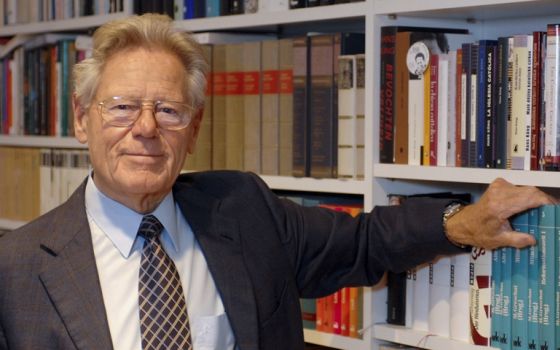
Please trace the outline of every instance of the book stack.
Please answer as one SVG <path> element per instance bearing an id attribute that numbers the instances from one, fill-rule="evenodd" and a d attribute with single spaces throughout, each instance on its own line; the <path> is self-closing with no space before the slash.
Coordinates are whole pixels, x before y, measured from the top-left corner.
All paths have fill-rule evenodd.
<path id="1" fill-rule="evenodd" d="M 560 24 L 549 24 L 540 31 L 510 36 L 473 41 L 468 33 L 454 28 L 436 28 L 391 26 L 382 28 L 381 52 L 380 149 L 379 162 L 411 165 L 498 168 L 521 170 L 558 170 L 560 162 L 557 145 L 558 105 L 558 45 Z"/>

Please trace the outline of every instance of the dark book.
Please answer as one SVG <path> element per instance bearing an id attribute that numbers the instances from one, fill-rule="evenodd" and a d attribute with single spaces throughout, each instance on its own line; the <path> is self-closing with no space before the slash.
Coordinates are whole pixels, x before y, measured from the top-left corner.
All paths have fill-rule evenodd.
<path id="1" fill-rule="evenodd" d="M 508 127 L 508 111 L 509 107 L 508 100 L 508 94 L 510 93 L 511 89 L 508 83 L 509 37 L 498 37 L 496 76 L 496 114 L 495 137 L 495 168 L 504 169 L 506 168 L 507 151 L 508 147 L 507 141 Z"/>
<path id="2" fill-rule="evenodd" d="M 243 0 L 229 0 L 229 11 L 228 11 L 230 15 L 241 14 L 245 13 L 244 12 L 244 4 Z"/>
<path id="3" fill-rule="evenodd" d="M 306 0 L 306 2 L 305 6 L 308 7 L 313 7 L 321 5 L 320 0 Z"/>
<path id="4" fill-rule="evenodd" d="M 386 322 L 390 324 L 405 326 L 406 322 L 406 296 L 407 272 L 396 273 L 389 271 L 387 273 L 387 315 Z"/>
<path id="5" fill-rule="evenodd" d="M 174 0 L 162 0 L 161 2 L 160 0 L 161 6 L 161 13 L 169 16 L 170 18 L 174 18 L 174 7 L 175 5 Z"/>
<path id="6" fill-rule="evenodd" d="M 496 117 L 496 69 L 497 47 L 498 44 L 496 40 L 479 40 L 479 46 L 477 88 L 477 98 L 476 131 L 477 135 L 476 140 L 476 155 L 477 161 L 476 166 L 480 168 L 495 168 L 494 144 Z"/>
<path id="7" fill-rule="evenodd" d="M 306 0 L 289 0 L 289 5 L 290 9 L 302 8 L 306 7 Z"/>
<path id="8" fill-rule="evenodd" d="M 309 157 L 308 152 L 309 148 L 308 115 L 308 78 L 307 74 L 308 60 L 308 43 L 309 38 L 307 36 L 295 37 L 293 43 L 293 139 L 293 145 L 292 149 L 293 153 L 292 162 L 293 162 L 292 171 L 293 176 L 302 177 L 309 175 Z"/>

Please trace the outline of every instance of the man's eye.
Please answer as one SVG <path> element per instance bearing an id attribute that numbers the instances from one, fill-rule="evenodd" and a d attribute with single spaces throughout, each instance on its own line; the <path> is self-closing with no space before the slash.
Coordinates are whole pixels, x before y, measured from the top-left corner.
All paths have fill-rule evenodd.
<path id="1" fill-rule="evenodd" d="M 157 113 L 161 113 L 166 114 L 172 116 L 178 115 L 179 114 L 178 110 L 172 107 L 168 106 L 158 106 L 157 111 Z"/>

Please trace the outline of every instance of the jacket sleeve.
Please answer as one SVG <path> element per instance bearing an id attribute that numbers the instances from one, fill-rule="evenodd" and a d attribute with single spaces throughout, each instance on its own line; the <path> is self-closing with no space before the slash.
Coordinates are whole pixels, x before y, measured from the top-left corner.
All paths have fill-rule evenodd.
<path id="1" fill-rule="evenodd" d="M 298 287 L 303 297 L 315 297 L 329 294 L 345 286 L 373 285 L 379 281 L 387 270 L 399 272 L 431 260 L 438 255 L 464 252 L 449 242 L 445 236 L 442 226 L 442 212 L 451 199 L 410 198 L 401 206 L 377 206 L 369 213 L 365 213 L 354 218 L 347 214 L 322 208 L 302 207 L 288 200 L 280 199 L 266 188 L 265 184 L 256 180 L 266 203 L 275 220 L 284 246 L 295 271 Z"/>

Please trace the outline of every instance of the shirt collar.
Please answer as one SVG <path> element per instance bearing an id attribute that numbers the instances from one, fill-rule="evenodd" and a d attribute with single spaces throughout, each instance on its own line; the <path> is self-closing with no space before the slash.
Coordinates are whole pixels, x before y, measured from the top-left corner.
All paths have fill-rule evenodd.
<path id="1" fill-rule="evenodd" d="M 86 186 L 85 195 L 85 204 L 87 213 L 91 218 L 107 236 L 121 253 L 123 257 L 128 258 L 131 253 L 143 215 L 138 213 L 103 194 L 96 186 L 90 173 Z M 178 252 L 178 234 L 175 205 L 172 192 L 169 192 L 155 210 L 151 214 L 155 215 L 165 228 L 161 235 L 166 235 L 170 238 L 173 248 Z"/>

